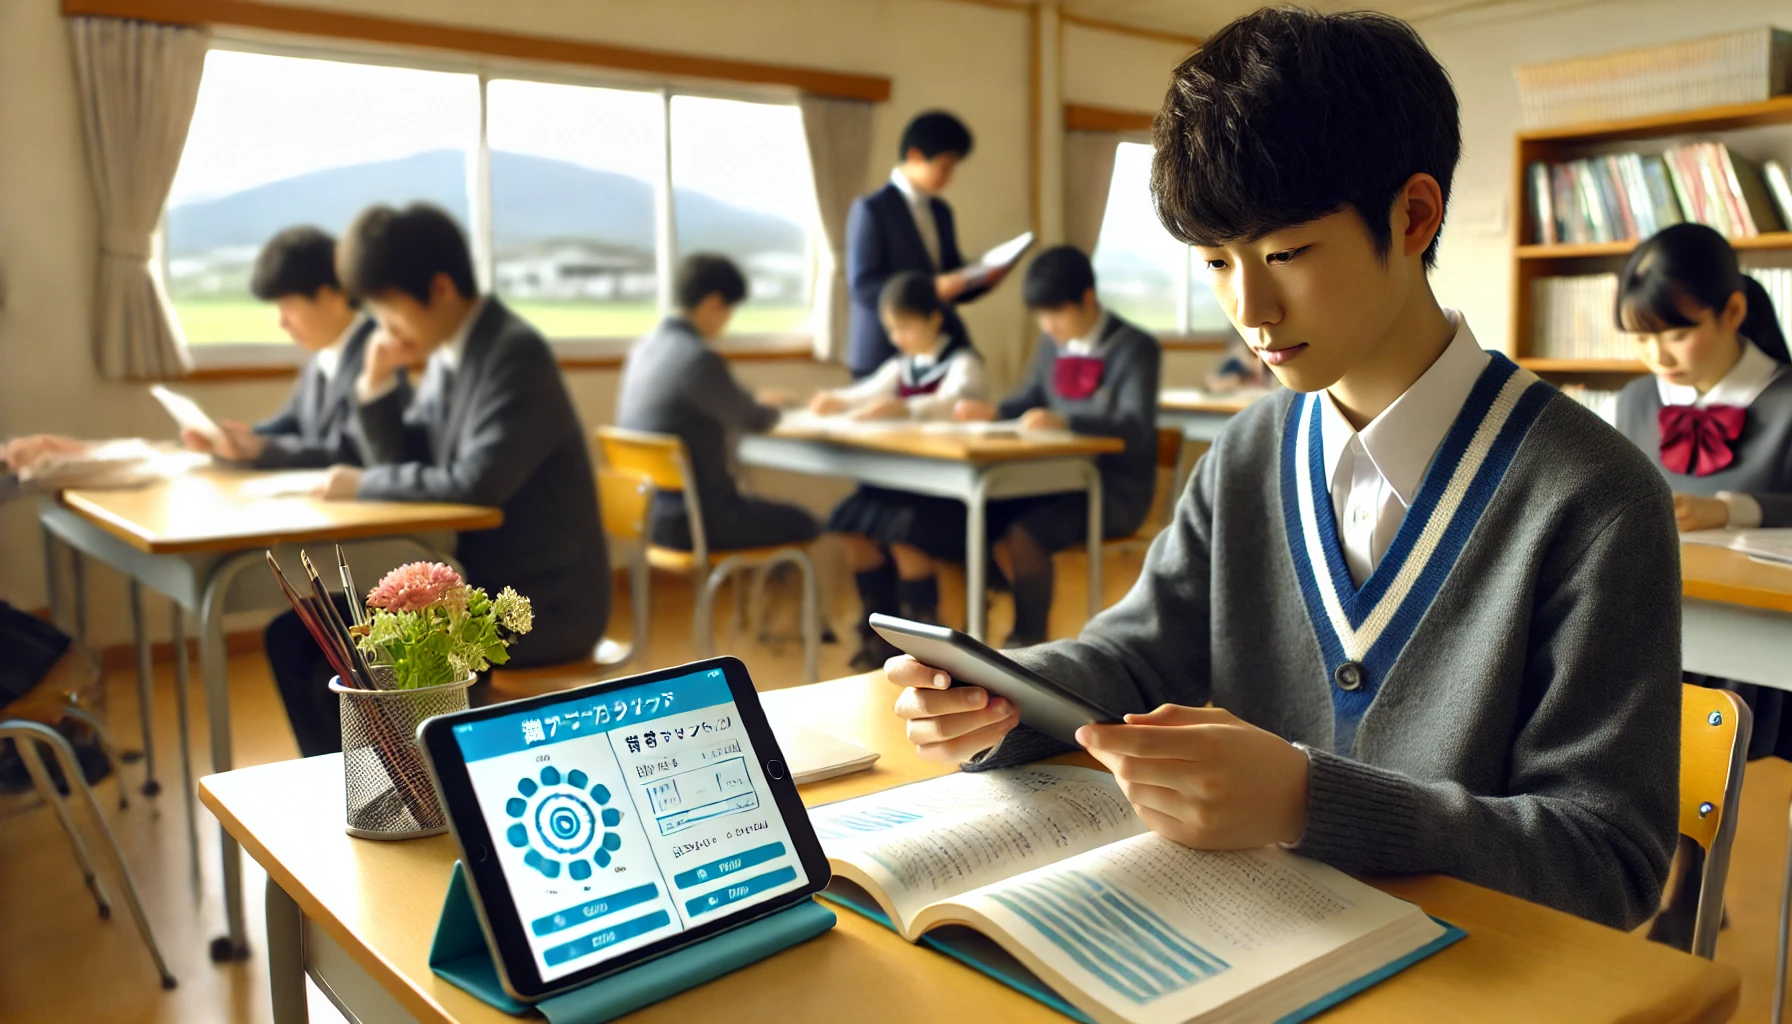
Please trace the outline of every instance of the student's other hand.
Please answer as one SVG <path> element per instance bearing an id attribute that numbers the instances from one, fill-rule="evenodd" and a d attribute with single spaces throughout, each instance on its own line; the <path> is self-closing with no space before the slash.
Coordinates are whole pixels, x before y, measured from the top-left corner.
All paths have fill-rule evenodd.
<path id="1" fill-rule="evenodd" d="M 90 446 L 89 442 L 55 434 L 40 434 L 18 437 L 0 447 L 0 455 L 4 455 L 4 462 L 16 471 L 26 471 L 41 460 L 60 455 L 78 454 L 87 450 Z"/>
<path id="2" fill-rule="evenodd" d="M 793 397 L 789 392 L 779 389 L 760 389 L 755 395 L 757 401 L 762 405 L 779 408 L 795 405 Z"/>
<path id="3" fill-rule="evenodd" d="M 360 382 L 364 391 L 377 392 L 386 388 L 400 370 L 419 362 L 419 353 L 414 346 L 398 340 L 383 330 L 376 330 L 367 346 Z"/>
<path id="4" fill-rule="evenodd" d="M 854 411 L 850 418 L 859 421 L 898 419 L 908 419 L 909 411 L 906 402 L 899 398 L 887 396 L 878 399 Z"/>
<path id="5" fill-rule="evenodd" d="M 232 460 L 248 462 L 258 458 L 266 446 L 266 439 L 255 433 L 251 427 L 241 422 L 227 419 L 218 422 L 223 436 L 212 449 L 216 455 Z"/>
<path id="6" fill-rule="evenodd" d="M 1067 424 L 1064 418 L 1051 410 L 1043 408 L 1034 408 L 1023 413 L 1018 422 L 1021 430 L 1063 430 L 1067 428 Z"/>
<path id="7" fill-rule="evenodd" d="M 810 412 L 816 415 L 834 415 L 844 411 L 848 408 L 848 403 L 845 399 L 828 392 L 819 392 L 810 399 L 808 407 Z"/>
<path id="8" fill-rule="evenodd" d="M 968 280 L 962 272 L 955 271 L 936 276 L 936 293 L 941 300 L 948 302 L 955 300 L 968 289 Z"/>
<path id="9" fill-rule="evenodd" d="M 1123 725 L 1085 725 L 1076 732 L 1079 743 L 1111 770 L 1142 821 L 1155 832 L 1192 848 L 1210 850 L 1250 849 L 1274 843 L 1294 843 L 1305 833 L 1309 767 L 1306 755 L 1287 741 L 1217 708 L 1195 708 L 1166 704 L 1147 714 L 1128 714 Z"/>
<path id="10" fill-rule="evenodd" d="M 1729 524 L 1729 507 L 1723 500 L 1678 493 L 1674 493 L 1673 502 L 1678 528 L 1681 532 L 1723 528 Z"/>
<path id="11" fill-rule="evenodd" d="M 180 440 L 184 447 L 192 451 L 209 454 L 214 453 L 215 449 L 210 437 L 200 431 L 190 428 L 182 428 L 180 435 Z"/>
<path id="12" fill-rule="evenodd" d="M 985 401 L 974 399 L 960 399 L 954 407 L 953 414 L 955 419 L 962 422 L 983 421 L 993 421 L 996 416 L 996 410 L 994 406 Z"/>
<path id="13" fill-rule="evenodd" d="M 343 501 L 355 499 L 358 495 L 358 489 L 363 473 L 362 469 L 350 466 L 337 465 L 330 468 L 324 481 L 313 490 L 311 497 L 328 501 Z"/>
<path id="14" fill-rule="evenodd" d="M 950 675 L 903 654 L 886 662 L 885 674 L 892 683 L 904 687 L 895 704 L 895 713 L 907 722 L 907 736 L 923 759 L 955 766 L 996 745 L 1019 721 L 1018 711 L 1009 701 L 975 686 L 951 687 Z"/>

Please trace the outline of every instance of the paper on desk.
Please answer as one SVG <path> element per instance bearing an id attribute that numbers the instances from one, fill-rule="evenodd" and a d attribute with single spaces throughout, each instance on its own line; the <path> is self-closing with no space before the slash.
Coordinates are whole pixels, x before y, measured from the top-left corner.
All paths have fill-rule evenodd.
<path id="1" fill-rule="evenodd" d="M 125 489 L 171 478 L 210 463 L 210 456 L 165 444 L 156 444 L 140 439 L 120 439 L 90 444 L 78 451 L 48 453 L 17 472 L 21 486 L 41 493 L 69 489 Z"/>
<path id="2" fill-rule="evenodd" d="M 995 274 L 1012 266 L 1033 243 L 1035 239 L 1034 233 L 1029 230 L 988 250 L 977 262 L 963 268 L 962 272 L 970 286 L 979 286 L 985 283 Z"/>
<path id="3" fill-rule="evenodd" d="M 306 497 L 323 485 L 329 474 L 329 470 L 300 470 L 257 475 L 243 484 L 240 490 L 245 496 L 260 498 Z"/>
<path id="4" fill-rule="evenodd" d="M 1679 536 L 1683 543 L 1701 544 L 1728 548 L 1745 554 L 1754 560 L 1777 565 L 1792 565 L 1792 527 L 1766 529 L 1734 530 L 1723 529 L 1685 532 Z"/>

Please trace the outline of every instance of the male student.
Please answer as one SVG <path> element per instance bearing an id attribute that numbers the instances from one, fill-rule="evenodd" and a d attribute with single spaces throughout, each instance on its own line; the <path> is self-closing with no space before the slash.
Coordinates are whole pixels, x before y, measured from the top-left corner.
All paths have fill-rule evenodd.
<path id="1" fill-rule="evenodd" d="M 1242 849 L 1277 843 L 1347 870 L 1372 873 L 1442 872 L 1618 927 L 1632 928 L 1655 911 L 1676 838 L 1679 724 L 1678 552 L 1670 493 L 1642 453 L 1598 418 L 1501 356 L 1482 351 L 1461 315 L 1441 308 L 1427 281 L 1460 148 L 1456 100 L 1447 74 L 1408 25 L 1384 15 L 1277 8 L 1250 14 L 1219 31 L 1177 68 L 1155 129 L 1153 192 L 1166 229 L 1195 248 L 1236 327 L 1288 388 L 1239 414 L 1205 457 L 1129 595 L 1071 640 L 1015 652 L 1016 660 L 1127 718 L 1078 730 L 1077 739 L 1112 770 L 1145 824 L 1193 848 Z M 944 689 L 946 675 L 905 658 L 888 665 L 911 738 L 926 757 L 992 767 L 1033 759 L 1056 745 L 1017 725 L 1013 707 L 973 687 Z"/>
<path id="2" fill-rule="evenodd" d="M 1160 345 L 1150 335 L 1104 308 L 1096 297 L 1095 278 L 1090 258 L 1073 246 L 1058 246 L 1041 253 L 1027 270 L 1023 298 L 1042 328 L 1033 364 L 1021 386 L 995 406 L 980 401 L 962 401 L 956 411 L 960 420 L 1018 419 L 1024 429 L 1063 430 L 1122 439 L 1125 450 L 1100 457 L 1103 535 L 1110 538 L 1130 535 L 1142 525 L 1154 500 L 1157 470 L 1155 426 L 1161 367 Z M 1089 528 L 1087 497 L 1080 492 L 996 501 L 988 509 L 996 561 L 1010 582 L 1014 601 L 1014 625 L 1006 647 L 1024 647 L 1044 642 L 1053 588 L 1052 553 L 1085 544 Z"/>
<path id="3" fill-rule="evenodd" d="M 951 208 L 937 195 L 947 187 L 959 163 L 971 154 L 973 136 L 958 118 L 941 110 L 919 114 L 905 128 L 898 147 L 898 162 L 886 186 L 853 201 L 847 223 L 846 273 L 852 296 L 846 364 L 855 380 L 869 376 L 897 353 L 880 318 L 879 297 L 890 278 L 902 271 L 920 271 L 934 276 L 939 297 L 947 303 L 946 334 L 969 338 L 952 305 L 974 301 L 1000 281 L 1000 274 L 973 288 L 959 269 L 966 265 L 958 246 Z"/>
<path id="4" fill-rule="evenodd" d="M 397 209 L 379 204 L 360 213 L 343 239 L 338 268 L 348 294 L 365 303 L 382 326 L 356 383 L 359 436 L 367 469 L 335 467 L 322 493 L 328 498 L 468 503 L 502 508 L 504 522 L 496 529 L 461 534 L 456 552 L 470 583 L 491 593 L 510 585 L 533 602 L 534 628 L 509 649 L 510 664 L 518 667 L 586 659 L 602 636 L 609 613 L 610 576 L 587 440 L 553 354 L 539 333 L 494 297 L 478 293 L 466 239 L 448 214 L 424 203 Z M 398 370 L 419 361 L 426 362 L 413 404 L 399 388 Z"/>
<path id="5" fill-rule="evenodd" d="M 262 248 L 251 271 L 250 290 L 257 299 L 275 306 L 281 327 L 294 343 L 312 354 L 282 408 L 271 418 L 252 427 L 229 419 L 218 422 L 224 436 L 216 443 L 196 431 L 184 430 L 180 438 L 188 448 L 262 468 L 315 468 L 360 462 L 353 435 L 354 404 L 353 391 L 368 340 L 377 326 L 374 320 L 361 314 L 340 287 L 335 268 L 335 239 L 316 227 L 298 225 L 277 233 Z"/>
<path id="6" fill-rule="evenodd" d="M 724 359 L 709 346 L 724 333 L 736 307 L 747 297 L 747 282 L 738 267 L 726 257 L 698 252 L 683 259 L 677 271 L 673 295 L 679 311 L 630 347 L 618 389 L 617 425 L 626 429 L 675 435 L 684 442 L 710 551 L 796 544 L 815 539 L 820 527 L 811 513 L 797 506 L 746 496 L 739 491 L 730 468 L 731 435 L 768 431 L 780 418 L 773 393 L 755 396 L 739 385 Z M 657 491 L 651 511 L 651 537 L 655 544 L 685 550 L 691 549 L 693 532 L 682 493 Z"/>

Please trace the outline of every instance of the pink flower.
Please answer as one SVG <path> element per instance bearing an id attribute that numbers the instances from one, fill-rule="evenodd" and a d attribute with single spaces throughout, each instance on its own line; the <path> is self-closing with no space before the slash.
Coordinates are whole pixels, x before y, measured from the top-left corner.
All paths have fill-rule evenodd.
<path id="1" fill-rule="evenodd" d="M 396 568 L 387 574 L 368 595 L 367 605 L 394 612 L 419 611 L 440 601 L 452 590 L 463 585 L 463 579 L 449 566 L 439 563 L 416 562 Z"/>

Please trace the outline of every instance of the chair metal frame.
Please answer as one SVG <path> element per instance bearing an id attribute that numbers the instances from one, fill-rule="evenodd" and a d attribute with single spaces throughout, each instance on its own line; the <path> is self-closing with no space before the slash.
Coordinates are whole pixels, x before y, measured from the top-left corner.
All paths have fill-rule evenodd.
<path id="1" fill-rule="evenodd" d="M 693 620 L 694 645 L 700 658 L 714 656 L 714 607 L 719 589 L 737 572 L 747 568 L 760 574 L 753 584 L 753 597 L 762 595 L 764 577 L 784 563 L 796 566 L 802 577 L 802 629 L 804 649 L 804 681 L 818 682 L 820 623 L 817 572 L 805 546 L 787 545 L 769 551 L 715 552 L 721 559 L 713 563 L 700 501 L 693 485 L 688 454 L 682 440 L 674 435 L 631 430 L 615 427 L 598 427 L 596 433 L 608 464 L 615 465 L 607 450 L 610 439 L 622 444 L 651 444 L 668 448 L 676 469 L 677 480 L 648 480 L 656 488 L 676 484 L 684 503 L 692 540 L 690 569 L 698 594 Z M 647 536 L 644 546 L 649 549 L 655 547 Z"/>
<path id="2" fill-rule="evenodd" d="M 1704 847 L 1706 854 L 1701 875 L 1691 952 L 1705 959 L 1713 959 L 1722 922 L 1727 877 L 1737 825 L 1752 719 L 1749 707 L 1732 691 L 1683 684 L 1681 725 L 1680 832 Z M 1698 729 L 1730 729 L 1722 792 L 1717 794 L 1698 790 L 1689 774 L 1688 751 L 1699 746 L 1693 742 Z M 1700 826 L 1714 811 L 1718 815 L 1715 831 Z M 1709 832 L 1708 840 L 1699 834 Z M 1689 831 L 1689 823 L 1698 831 Z"/>

